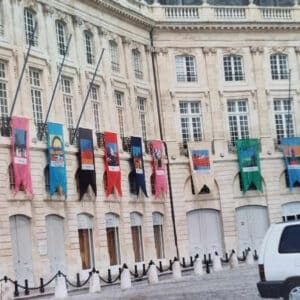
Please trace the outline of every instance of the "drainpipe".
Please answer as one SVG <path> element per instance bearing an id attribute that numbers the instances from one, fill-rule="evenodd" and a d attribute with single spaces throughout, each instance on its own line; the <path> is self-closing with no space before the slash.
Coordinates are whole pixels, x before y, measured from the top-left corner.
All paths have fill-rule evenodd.
<path id="1" fill-rule="evenodd" d="M 171 174 L 169 161 L 168 148 L 166 143 L 163 139 L 163 133 L 161 116 L 160 105 L 158 89 L 157 77 L 156 74 L 155 53 L 151 50 L 152 65 L 152 69 L 153 73 L 155 90 L 156 102 L 158 118 L 160 135 L 160 139 L 163 141 L 165 148 L 166 155 L 168 159 L 167 168 L 167 172 L 168 182 L 169 192 L 171 211 L 172 222 L 173 228 L 174 238 L 176 250 L 177 257 L 179 258 L 179 253 L 177 235 L 175 217 L 174 208 L 173 195 L 171 183 Z M 153 47 L 153 27 L 150 32 L 150 37 L 151 47 Z"/>

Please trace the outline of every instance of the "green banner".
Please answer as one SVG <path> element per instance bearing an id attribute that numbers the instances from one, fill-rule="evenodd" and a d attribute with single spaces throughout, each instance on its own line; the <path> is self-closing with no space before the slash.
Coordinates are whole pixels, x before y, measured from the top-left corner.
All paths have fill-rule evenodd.
<path id="1" fill-rule="evenodd" d="M 240 169 L 242 184 L 243 189 L 243 193 L 246 193 L 252 183 L 255 185 L 258 190 L 263 191 L 262 185 L 261 174 L 260 164 L 259 151 L 259 143 L 257 139 L 244 139 L 236 141 L 238 156 L 239 165 Z"/>

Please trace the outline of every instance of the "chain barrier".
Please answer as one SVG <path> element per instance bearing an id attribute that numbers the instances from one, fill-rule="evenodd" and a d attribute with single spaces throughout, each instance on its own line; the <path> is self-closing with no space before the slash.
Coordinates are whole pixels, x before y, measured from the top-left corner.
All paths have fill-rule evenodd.
<path id="1" fill-rule="evenodd" d="M 122 268 L 119 268 L 119 273 L 113 280 L 111 274 L 111 269 L 108 269 L 108 274 L 106 279 L 100 275 L 99 271 L 94 268 L 89 272 L 89 276 L 81 283 L 79 273 L 77 273 L 77 280 L 75 284 L 68 279 L 67 275 L 59 271 L 50 279 L 44 284 L 43 278 L 40 278 L 40 285 L 37 287 L 29 287 L 27 279 L 24 285 L 20 284 L 17 282 L 6 276 L 0 279 L 0 283 L 5 282 L 11 282 L 14 286 L 14 296 L 17 297 L 19 296 L 19 289 L 23 289 L 25 294 L 25 295 L 29 295 L 31 291 L 36 290 L 40 290 L 40 293 L 44 293 L 46 287 L 52 283 L 57 277 L 63 276 L 67 284 L 68 285 L 74 288 L 80 288 L 86 285 L 91 279 L 93 274 L 98 274 L 99 279 L 106 284 L 113 284 L 121 279 L 121 275 L 124 269 L 128 269 L 127 265 L 123 264 Z M 142 265 L 142 272 L 140 275 L 138 269 L 137 264 L 134 265 L 134 271 L 129 270 L 130 274 L 134 280 L 141 280 L 145 278 L 149 271 L 151 265 L 155 265 L 157 270 L 160 273 L 165 273 L 169 271 L 172 271 L 172 267 L 175 261 L 179 261 L 181 268 L 191 268 L 199 257 L 197 253 L 194 257 L 190 255 L 190 260 L 187 265 L 186 258 L 182 257 L 182 264 L 177 257 L 169 260 L 169 266 L 163 269 L 162 261 L 159 261 L 159 267 L 151 260 L 146 268 L 145 264 Z M 210 268 L 213 264 L 210 252 L 207 256 L 205 253 L 202 262 L 201 260 L 203 266 L 206 270 L 206 274 L 210 273 Z M 224 264 L 229 263 L 234 253 L 236 253 L 233 248 L 229 256 L 228 253 L 225 253 L 225 258 L 220 257 L 221 262 Z M 242 253 L 242 257 L 237 257 L 238 261 L 245 262 L 247 257 L 251 252 L 250 248 L 246 248 Z M 255 249 L 253 256 L 254 260 L 258 260 L 258 255 Z M 216 251 L 215 253 L 216 257 L 218 254 Z"/>

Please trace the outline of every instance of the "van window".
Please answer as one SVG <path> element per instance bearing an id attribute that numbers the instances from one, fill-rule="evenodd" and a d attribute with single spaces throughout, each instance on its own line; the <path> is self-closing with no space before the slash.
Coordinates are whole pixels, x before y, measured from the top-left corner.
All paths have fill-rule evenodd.
<path id="1" fill-rule="evenodd" d="M 300 253 L 300 237 L 299 239 L 300 233 L 300 225 L 295 225 L 293 226 L 289 226 L 285 228 L 281 236 L 279 247 L 279 253 Z"/>

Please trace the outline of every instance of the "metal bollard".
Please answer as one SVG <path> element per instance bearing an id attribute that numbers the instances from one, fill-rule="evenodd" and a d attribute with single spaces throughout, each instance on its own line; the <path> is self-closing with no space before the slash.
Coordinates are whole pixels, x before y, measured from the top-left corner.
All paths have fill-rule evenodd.
<path id="1" fill-rule="evenodd" d="M 193 258 L 194 257 L 190 256 L 190 267 L 193 267 L 194 265 Z"/>
<path id="2" fill-rule="evenodd" d="M 28 281 L 29 280 L 25 279 L 25 295 L 29 295 L 30 294 L 28 286 Z"/>
<path id="3" fill-rule="evenodd" d="M 44 282 L 43 278 L 40 278 L 40 290 L 39 288 L 40 292 L 40 293 L 44 293 L 45 291 L 44 286 Z"/>
<path id="4" fill-rule="evenodd" d="M 138 275 L 138 269 L 136 263 L 134 266 L 134 277 L 136 277 L 137 279 Z"/>
<path id="5" fill-rule="evenodd" d="M 169 268 L 172 272 L 172 260 L 169 260 Z"/>
<path id="6" fill-rule="evenodd" d="M 19 296 L 18 286 L 18 282 L 16 281 L 14 281 L 14 296 L 17 297 Z M 4 279 L 5 281 L 5 276 Z"/>
<path id="7" fill-rule="evenodd" d="M 209 274 L 210 272 L 209 260 L 208 262 L 207 260 L 205 264 L 206 268 L 206 273 Z"/>
<path id="8" fill-rule="evenodd" d="M 207 257 L 205 253 L 204 256 L 203 263 L 205 264 L 207 260 Z"/>
<path id="9" fill-rule="evenodd" d="M 211 254 L 209 252 L 208 257 L 208 261 L 211 265 L 212 261 L 211 258 Z"/>
<path id="10" fill-rule="evenodd" d="M 225 254 L 225 261 L 228 262 L 229 262 L 229 259 L 227 251 Z"/>
<path id="11" fill-rule="evenodd" d="M 162 272 L 163 272 L 162 261 L 159 261 L 159 271 Z"/>
<path id="12" fill-rule="evenodd" d="M 108 282 L 111 283 L 112 282 L 111 271 L 112 270 L 108 269 L 108 275 L 107 279 L 108 277 Z"/>
<path id="13" fill-rule="evenodd" d="M 183 268 L 187 267 L 186 266 L 185 257 L 183 257 Z"/>
<path id="14" fill-rule="evenodd" d="M 143 264 L 143 276 L 147 275 L 146 274 L 146 267 L 144 262 Z"/>
<path id="15" fill-rule="evenodd" d="M 76 286 L 79 287 L 80 287 L 80 274 L 78 273 L 76 273 Z"/>

